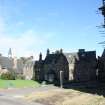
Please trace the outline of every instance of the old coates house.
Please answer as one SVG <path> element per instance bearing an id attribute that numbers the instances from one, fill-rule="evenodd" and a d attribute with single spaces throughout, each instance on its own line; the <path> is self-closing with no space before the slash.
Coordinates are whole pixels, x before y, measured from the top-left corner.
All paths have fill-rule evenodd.
<path id="1" fill-rule="evenodd" d="M 60 71 L 63 71 L 63 80 L 64 82 L 73 81 L 81 82 L 82 81 L 87 81 L 96 80 L 96 67 L 97 63 L 96 56 L 96 51 L 85 51 L 84 49 L 80 49 L 77 53 L 63 53 L 62 50 L 58 51 L 57 51 L 54 53 L 50 54 L 50 52 L 48 48 L 46 56 L 44 60 L 42 60 L 42 55 L 40 52 L 39 61 L 36 61 L 34 67 L 34 73 L 35 71 L 34 78 L 35 80 L 42 81 L 55 82 L 53 83 L 59 82 L 60 78 Z"/>

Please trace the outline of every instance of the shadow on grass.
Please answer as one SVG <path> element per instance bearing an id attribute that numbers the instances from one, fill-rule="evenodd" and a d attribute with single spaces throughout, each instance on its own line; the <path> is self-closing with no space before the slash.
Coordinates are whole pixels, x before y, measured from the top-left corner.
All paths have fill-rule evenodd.
<path id="1" fill-rule="evenodd" d="M 87 82 L 79 83 L 75 83 L 71 82 L 65 85 L 64 86 L 65 89 L 71 89 L 78 90 L 78 91 L 87 93 L 100 95 L 105 97 L 105 82 L 101 82 L 96 81 L 92 82 Z"/>

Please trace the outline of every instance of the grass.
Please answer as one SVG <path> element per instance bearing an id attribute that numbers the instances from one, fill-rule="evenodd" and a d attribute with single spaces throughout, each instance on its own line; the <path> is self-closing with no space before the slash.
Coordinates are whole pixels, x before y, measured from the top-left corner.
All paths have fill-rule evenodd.
<path id="1" fill-rule="evenodd" d="M 39 87 L 41 85 L 37 82 L 32 80 L 1 80 L 0 78 L 0 88 L 4 88 L 2 89 L 7 88 L 17 88 L 30 87 Z"/>

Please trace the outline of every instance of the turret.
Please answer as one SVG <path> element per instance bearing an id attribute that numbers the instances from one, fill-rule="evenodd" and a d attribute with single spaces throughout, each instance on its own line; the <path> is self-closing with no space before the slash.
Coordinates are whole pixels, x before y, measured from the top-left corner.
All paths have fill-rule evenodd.
<path id="1" fill-rule="evenodd" d="M 8 55 L 9 58 L 12 58 L 12 52 L 11 48 L 9 48 Z"/>
<path id="2" fill-rule="evenodd" d="M 63 53 L 63 49 L 61 47 L 60 51 L 61 55 Z"/>
<path id="3" fill-rule="evenodd" d="M 42 61 L 42 53 L 40 51 L 39 57 L 39 61 Z"/>
<path id="4" fill-rule="evenodd" d="M 50 50 L 48 48 L 47 51 L 47 55 L 46 53 L 47 57 L 50 53 Z"/>

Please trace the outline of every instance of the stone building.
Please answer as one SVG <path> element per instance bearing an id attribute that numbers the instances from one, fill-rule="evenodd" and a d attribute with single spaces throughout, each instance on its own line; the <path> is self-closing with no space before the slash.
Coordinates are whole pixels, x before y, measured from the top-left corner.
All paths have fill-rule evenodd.
<path id="1" fill-rule="evenodd" d="M 8 55 L 8 57 L 2 56 L 2 54 L 0 54 L 0 74 L 4 73 L 5 72 L 13 72 L 17 74 L 23 74 L 23 65 L 24 67 L 23 62 L 20 58 L 17 58 L 12 56 L 12 52 L 11 48 L 9 48 Z"/>
<path id="2" fill-rule="evenodd" d="M 16 74 L 21 74 L 22 76 L 23 72 L 23 69 L 24 65 L 22 60 L 19 58 L 14 57 L 13 60 L 13 65 L 14 63 L 13 67 L 13 71 L 14 70 Z"/>
<path id="3" fill-rule="evenodd" d="M 8 55 L 8 57 L 2 56 L 2 54 L 0 54 L 0 75 L 3 73 L 9 72 L 16 73 L 17 76 L 23 77 L 24 75 L 25 79 L 29 79 L 29 80 L 33 78 L 34 72 L 33 73 L 34 63 L 33 56 L 27 57 L 19 57 L 21 58 L 14 57 L 12 56 L 12 52 L 11 48 L 9 48 Z"/>
<path id="4" fill-rule="evenodd" d="M 13 59 L 6 57 L 5 57 L 1 55 L 0 58 L 0 74 L 1 74 L 5 72 L 9 72 L 13 71 L 13 67 L 14 63 L 13 64 Z"/>
<path id="5" fill-rule="evenodd" d="M 98 80 L 101 81 L 105 81 L 105 48 L 101 57 L 98 57 L 98 61 L 97 65 L 98 71 Z"/>
<path id="6" fill-rule="evenodd" d="M 42 59 L 42 54 L 40 53 L 39 57 L 39 61 L 35 61 L 34 68 L 34 73 L 33 71 L 34 75 L 33 73 L 33 79 L 37 80 L 38 81 L 43 81 L 44 79 L 44 69 L 43 71 L 44 67 L 43 69 L 44 63 L 44 61 Z"/>
<path id="7" fill-rule="evenodd" d="M 69 80 L 80 81 L 87 81 L 96 80 L 96 67 L 97 63 L 96 56 L 96 52 L 94 51 L 85 51 L 84 49 L 80 49 L 77 53 L 73 53 L 65 54 L 67 59 L 68 59 L 69 65 Z"/>
<path id="8" fill-rule="evenodd" d="M 46 81 L 53 82 L 59 82 L 60 78 L 60 71 L 63 71 L 63 81 L 65 82 L 69 80 L 69 74 L 68 76 L 69 72 L 68 62 L 64 54 L 62 53 L 54 53 L 56 54 L 51 54 L 47 55 L 44 61 L 44 67 L 43 65 L 44 73 L 44 78 Z"/>
<path id="9" fill-rule="evenodd" d="M 30 58 L 27 58 L 25 64 L 24 62 L 23 72 L 23 76 L 26 78 L 24 79 L 31 80 L 33 78 L 34 74 L 33 72 L 35 60 L 34 62 L 33 57 L 28 57 Z"/>
<path id="10" fill-rule="evenodd" d="M 0 74 L 4 73 L 5 72 L 15 72 L 17 74 L 23 74 L 23 69 L 24 65 L 21 59 L 17 59 L 15 56 L 14 58 L 10 57 L 0 56 Z"/>
<path id="11" fill-rule="evenodd" d="M 23 76 L 24 76 L 26 80 L 31 80 L 32 79 L 34 74 L 33 73 L 34 61 L 27 61 L 23 68 Z"/>
<path id="12" fill-rule="evenodd" d="M 72 81 L 78 81 L 76 82 L 87 81 L 96 80 L 96 51 L 86 51 L 83 49 L 80 50 L 76 53 L 63 53 L 62 50 L 58 51 L 57 51 L 54 53 L 50 54 L 50 52 L 48 49 L 47 52 L 46 56 L 44 60 L 42 60 L 42 55 L 40 55 L 39 61 L 36 61 L 35 64 L 34 68 L 35 76 L 35 80 L 42 81 L 55 82 L 53 83 L 59 82 L 60 78 L 60 71 L 63 71 L 63 76 L 62 74 L 63 82 L 67 83 L 65 82 Z"/>

